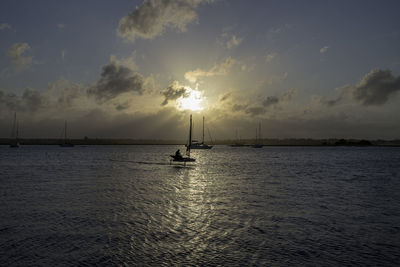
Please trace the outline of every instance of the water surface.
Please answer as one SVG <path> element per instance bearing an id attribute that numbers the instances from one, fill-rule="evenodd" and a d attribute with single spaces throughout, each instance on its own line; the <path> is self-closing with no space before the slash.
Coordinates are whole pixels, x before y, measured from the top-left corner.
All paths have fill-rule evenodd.
<path id="1" fill-rule="evenodd" d="M 0 266 L 67 266 L 88 265 L 109 266 L 132 265 L 202 265 L 325 266 L 398 266 L 400 259 L 400 148 L 316 147 L 268 147 L 260 148 L 216 146 L 211 150 L 196 151 L 192 154 L 197 160 L 196 164 L 184 167 L 169 164 L 168 155 L 175 152 L 180 146 L 96 146 L 65 148 L 54 146 L 25 146 L 14 150 L 3 145 L 0 150 Z"/>

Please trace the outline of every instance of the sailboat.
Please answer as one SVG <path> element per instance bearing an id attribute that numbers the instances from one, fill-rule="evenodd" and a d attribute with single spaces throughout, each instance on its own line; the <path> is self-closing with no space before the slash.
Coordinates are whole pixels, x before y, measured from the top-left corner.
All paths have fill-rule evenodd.
<path id="1" fill-rule="evenodd" d="M 204 141 L 204 123 L 205 119 L 203 115 L 203 120 L 202 137 L 202 142 L 197 142 L 199 141 L 194 140 L 190 143 L 188 144 L 190 144 L 190 148 L 193 149 L 211 149 L 213 146 L 205 144 Z"/>
<path id="2" fill-rule="evenodd" d="M 12 140 L 10 144 L 10 147 L 14 148 L 18 148 L 20 146 L 18 138 L 18 124 L 16 116 L 16 112 L 15 111 L 14 118 L 13 126 L 12 130 L 11 137 Z"/>
<path id="3" fill-rule="evenodd" d="M 67 135 L 67 121 L 65 121 L 64 128 L 64 139 L 62 143 L 59 145 L 62 147 L 75 147 L 73 146 L 75 145 L 70 142 L 68 142 Z"/>
<path id="4" fill-rule="evenodd" d="M 261 138 L 261 123 L 259 123 L 258 131 L 258 135 L 257 132 L 257 127 L 256 130 L 256 135 L 255 144 L 251 147 L 256 148 L 262 148 L 263 146 L 264 145 L 260 144 Z"/>
<path id="5" fill-rule="evenodd" d="M 179 149 L 175 155 L 170 155 L 171 159 L 172 157 L 171 161 L 178 162 L 183 162 L 186 166 L 186 162 L 194 162 L 195 160 L 195 159 L 190 157 L 190 153 L 191 147 L 192 146 L 188 145 L 192 143 L 192 115 L 190 115 L 189 134 L 188 143 L 186 146 L 186 157 L 179 154 Z"/>
<path id="6" fill-rule="evenodd" d="M 234 147 L 241 147 L 245 146 L 240 139 L 239 137 L 238 139 L 238 132 L 236 129 L 236 140 L 234 144 L 229 145 L 229 146 Z"/>

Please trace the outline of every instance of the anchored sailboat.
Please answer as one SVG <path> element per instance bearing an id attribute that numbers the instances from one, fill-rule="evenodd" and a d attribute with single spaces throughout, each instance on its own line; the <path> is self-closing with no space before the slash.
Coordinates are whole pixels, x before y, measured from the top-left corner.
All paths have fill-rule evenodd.
<path id="1" fill-rule="evenodd" d="M 257 134 L 257 127 L 256 130 L 256 135 L 255 144 L 251 147 L 256 148 L 261 148 L 264 146 L 261 143 L 261 123 L 259 123 L 258 132 Z"/>
<path id="2" fill-rule="evenodd" d="M 190 119 L 189 132 L 188 144 L 186 146 L 186 157 L 181 155 L 179 151 L 179 150 L 174 154 L 176 155 L 170 155 L 171 159 L 172 157 L 171 161 L 178 162 L 183 162 L 185 166 L 186 164 L 186 162 L 194 162 L 195 160 L 195 159 L 190 157 L 190 153 L 191 147 L 192 146 L 188 145 L 192 143 L 192 115 L 190 115 Z"/>
<path id="3" fill-rule="evenodd" d="M 67 135 L 67 121 L 65 121 L 64 128 L 64 139 L 62 143 L 59 145 L 62 147 L 75 147 L 73 146 L 75 145 L 70 142 L 68 142 Z"/>
<path id="4" fill-rule="evenodd" d="M 203 120 L 202 137 L 202 142 L 200 142 L 193 140 L 194 141 L 188 144 L 190 144 L 190 148 L 193 149 L 211 149 L 213 146 L 205 144 L 204 141 L 204 123 L 205 119 L 203 115 Z"/>
<path id="5" fill-rule="evenodd" d="M 18 148 L 20 146 L 18 138 L 18 132 L 19 134 L 18 126 L 18 122 L 16 117 L 16 113 L 15 111 L 14 118 L 13 126 L 12 130 L 11 137 L 12 140 L 10 144 L 10 147 L 14 148 Z"/>
<path id="6" fill-rule="evenodd" d="M 242 147 L 247 145 L 243 144 L 240 138 L 238 138 L 238 132 L 236 129 L 236 137 L 235 141 L 236 140 L 234 144 L 229 145 L 229 146 L 234 147 Z"/>

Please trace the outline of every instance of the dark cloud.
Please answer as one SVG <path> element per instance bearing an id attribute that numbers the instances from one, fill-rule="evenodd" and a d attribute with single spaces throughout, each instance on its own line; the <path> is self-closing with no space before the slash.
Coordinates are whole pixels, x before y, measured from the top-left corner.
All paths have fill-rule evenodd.
<path id="1" fill-rule="evenodd" d="M 266 97 L 262 102 L 262 104 L 265 108 L 266 107 L 273 105 L 278 104 L 280 100 L 277 96 L 270 96 Z"/>
<path id="2" fill-rule="evenodd" d="M 161 34 L 166 27 L 178 29 L 185 32 L 187 24 L 197 19 L 197 15 L 196 10 L 199 4 L 203 2 L 211 2 L 213 1 L 197 0 L 149 0 L 144 2 L 129 14 L 121 19 L 117 30 L 119 35 L 124 38 L 132 40 L 138 37 L 146 39 L 151 39 Z"/>
<path id="3" fill-rule="evenodd" d="M 220 97 L 219 101 L 222 102 L 223 102 L 230 98 L 232 94 L 233 93 L 229 92 L 225 94 Z"/>
<path id="4" fill-rule="evenodd" d="M 37 91 L 30 89 L 26 89 L 22 95 L 22 101 L 24 108 L 30 111 L 36 111 L 44 105 L 45 101 L 45 97 L 42 95 Z"/>
<path id="5" fill-rule="evenodd" d="M 128 100 L 127 102 L 121 103 L 116 103 L 115 105 L 115 109 L 119 111 L 125 110 L 129 108 L 131 104 Z"/>
<path id="6" fill-rule="evenodd" d="M 2 109 L 6 109 L 15 110 L 18 105 L 18 102 L 19 100 L 17 95 L 12 93 L 6 93 L 1 90 L 0 91 L 0 108 Z"/>
<path id="7" fill-rule="evenodd" d="M 339 94 L 336 98 L 330 99 L 321 98 L 318 102 L 324 105 L 331 107 L 336 106 L 346 100 L 350 98 L 360 103 L 364 106 L 379 106 L 383 105 L 398 91 L 400 91 L 400 76 L 395 77 L 390 70 L 384 70 L 376 69 L 371 71 L 362 78 L 359 84 L 353 85 L 347 85 L 342 87 L 338 89 Z"/>
<path id="8" fill-rule="evenodd" d="M 34 112 L 45 105 L 46 99 L 41 93 L 32 89 L 28 88 L 21 94 L 23 95 L 19 95 L 12 93 L 6 93 L 0 90 L 0 108 L 5 109 L 9 111 L 23 111 Z"/>
<path id="9" fill-rule="evenodd" d="M 61 94 L 58 98 L 57 100 L 58 104 L 59 104 L 66 107 L 72 106 L 74 101 L 82 97 L 83 97 L 83 95 L 79 87 L 77 86 L 73 86 L 63 90 Z"/>
<path id="10" fill-rule="evenodd" d="M 268 110 L 270 108 L 280 107 L 286 103 L 290 102 L 297 91 L 297 89 L 293 88 L 277 96 L 267 96 L 267 97 L 255 100 L 253 103 L 239 103 L 241 98 L 235 97 L 234 99 L 230 99 L 227 104 L 233 112 L 238 112 L 242 111 L 246 114 L 254 116 L 265 114 Z M 231 95 L 227 94 L 223 96 L 224 101 Z"/>
<path id="11" fill-rule="evenodd" d="M 390 70 L 381 70 L 377 69 L 373 70 L 362 78 L 361 82 L 353 88 L 352 93 L 354 99 L 358 101 L 365 106 L 369 106 L 373 105 L 377 106 L 385 104 L 391 96 L 400 90 L 400 76 L 395 77 Z"/>
<path id="12" fill-rule="evenodd" d="M 236 112 L 245 110 L 248 105 L 240 104 L 235 103 L 235 104 L 232 105 L 232 111 Z"/>
<path id="13" fill-rule="evenodd" d="M 341 95 L 337 97 L 338 98 L 327 100 L 322 100 L 322 103 L 330 107 L 336 106 L 338 104 L 343 100 L 343 96 Z"/>
<path id="14" fill-rule="evenodd" d="M 161 93 L 165 98 L 161 105 L 165 106 L 166 105 L 167 105 L 169 101 L 172 101 L 177 99 L 182 96 L 187 96 L 187 89 L 183 86 L 181 85 L 176 81 L 169 86 L 163 90 L 162 89 Z"/>
<path id="15" fill-rule="evenodd" d="M 262 106 L 264 107 L 268 107 L 272 106 L 277 105 L 284 102 L 289 102 L 291 101 L 293 96 L 296 94 L 297 90 L 298 89 L 293 88 L 285 92 L 282 95 L 278 96 L 267 96 L 262 102 Z"/>
<path id="16" fill-rule="evenodd" d="M 245 109 L 245 113 L 248 114 L 252 115 L 253 116 L 261 115 L 265 113 L 266 111 L 267 110 L 263 107 L 249 107 Z"/>
<path id="17" fill-rule="evenodd" d="M 103 67 L 103 71 L 101 77 L 93 87 L 88 90 L 88 94 L 96 97 L 98 101 L 103 102 L 110 100 L 115 98 L 121 94 L 126 93 L 133 93 L 142 94 L 145 90 L 145 78 L 139 73 L 135 72 L 130 68 L 121 64 L 117 61 L 111 61 L 109 64 Z"/>

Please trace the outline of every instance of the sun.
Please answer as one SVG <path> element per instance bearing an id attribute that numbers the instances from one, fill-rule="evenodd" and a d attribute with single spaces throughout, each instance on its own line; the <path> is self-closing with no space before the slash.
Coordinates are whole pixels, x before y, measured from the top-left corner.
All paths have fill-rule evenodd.
<path id="1" fill-rule="evenodd" d="M 176 103 L 177 107 L 179 110 L 183 110 L 200 111 L 204 109 L 203 105 L 204 97 L 202 92 L 197 90 L 192 89 L 188 87 L 186 87 L 186 94 L 177 99 Z"/>

